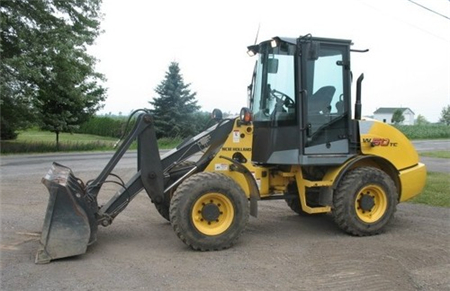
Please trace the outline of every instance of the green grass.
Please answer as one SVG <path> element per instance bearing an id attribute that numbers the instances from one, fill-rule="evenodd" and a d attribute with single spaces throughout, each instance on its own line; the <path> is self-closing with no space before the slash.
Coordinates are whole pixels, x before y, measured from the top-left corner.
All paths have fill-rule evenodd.
<path id="1" fill-rule="evenodd" d="M 450 159 L 450 151 L 433 151 L 429 152 L 419 152 L 420 157 L 421 156 L 428 157 L 441 158 Z"/>
<path id="2" fill-rule="evenodd" d="M 450 207 L 450 190 L 449 192 L 450 184 L 450 174 L 446 173 L 428 172 L 427 180 L 426 185 L 422 193 L 408 202 L 424 204 L 432 206 Z"/>
<path id="3" fill-rule="evenodd" d="M 177 147 L 182 141 L 182 139 L 180 138 L 162 138 L 158 140 L 158 145 L 160 149 L 171 149 Z"/>
<path id="4" fill-rule="evenodd" d="M 117 142 L 118 138 L 100 136 L 88 134 L 79 134 L 61 133 L 59 136 L 59 150 L 56 149 L 56 136 L 54 133 L 36 130 L 26 130 L 28 131 L 20 132 L 17 139 L 13 141 L 0 141 L 0 154 L 36 153 L 46 153 L 59 151 L 62 152 L 89 151 L 98 151 L 115 150 L 113 146 Z M 158 141 L 159 147 L 161 149 L 174 148 L 180 143 L 181 139 L 169 139 L 165 138 Z M 137 149 L 136 142 L 134 142 L 130 147 L 130 149 Z"/>
<path id="5" fill-rule="evenodd" d="M 35 130 L 27 130 L 29 131 L 20 132 L 17 138 L 16 142 L 56 142 L 56 134 L 50 132 Z M 117 140 L 116 138 L 100 136 L 88 134 L 80 134 L 60 133 L 59 138 L 60 142 L 96 142 L 100 141 L 105 142 L 112 142 L 113 145 Z"/>

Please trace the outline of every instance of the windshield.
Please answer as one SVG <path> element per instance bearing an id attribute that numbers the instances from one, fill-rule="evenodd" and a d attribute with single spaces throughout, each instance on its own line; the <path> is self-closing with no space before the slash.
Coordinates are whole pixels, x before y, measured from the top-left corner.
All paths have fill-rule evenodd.
<path id="1" fill-rule="evenodd" d="M 254 115 L 253 119 L 255 122 L 262 121 L 295 120 L 296 116 L 295 111 L 295 82 L 294 59 L 293 54 L 295 47 L 291 45 L 282 45 L 276 48 L 272 48 L 268 45 L 262 47 L 262 51 L 259 55 L 255 68 L 252 84 L 252 89 L 250 99 L 250 107 Z"/>

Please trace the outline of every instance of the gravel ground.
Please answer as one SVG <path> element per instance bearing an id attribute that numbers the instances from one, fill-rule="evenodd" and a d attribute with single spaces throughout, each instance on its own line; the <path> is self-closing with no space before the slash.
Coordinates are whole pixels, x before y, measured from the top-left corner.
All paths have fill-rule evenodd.
<path id="1" fill-rule="evenodd" d="M 71 258 L 57 260 L 45 265 L 35 265 L 34 260 L 48 199 L 47 189 L 39 182 L 49 165 L 36 162 L 2 161 L 1 202 L 1 290 L 225 290 L 450 290 L 450 209 L 405 203 L 399 205 L 395 218 L 383 234 L 371 237 L 360 238 L 348 236 L 338 229 L 329 215 L 301 217 L 292 212 L 283 201 L 270 201 L 260 202 L 259 217 L 250 219 L 247 229 L 233 248 L 217 252 L 195 252 L 186 247 L 176 236 L 169 223 L 159 216 L 146 194 L 142 193 L 119 215 L 111 226 L 99 229 L 97 242 L 88 248 L 87 254 Z M 80 176 L 85 181 L 98 175 L 95 164 L 97 160 L 91 159 L 73 167 L 77 175 L 84 168 Z M 127 175 L 130 171 L 126 166 L 119 175 Z M 113 190 L 106 187 L 104 196 L 110 195 Z"/>

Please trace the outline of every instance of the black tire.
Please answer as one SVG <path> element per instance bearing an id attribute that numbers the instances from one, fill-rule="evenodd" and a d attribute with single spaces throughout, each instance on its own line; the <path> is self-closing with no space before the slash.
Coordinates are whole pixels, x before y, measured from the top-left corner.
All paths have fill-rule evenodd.
<path id="1" fill-rule="evenodd" d="M 340 182 L 334 194 L 333 201 L 334 206 L 333 215 L 335 221 L 339 227 L 347 233 L 357 236 L 368 236 L 377 234 L 383 231 L 384 227 L 391 221 L 396 210 L 396 206 L 398 202 L 398 196 L 396 187 L 392 179 L 384 172 L 378 169 L 370 167 L 363 167 L 348 171 Z"/>
<path id="2" fill-rule="evenodd" d="M 227 249 L 233 245 L 242 233 L 248 223 L 249 215 L 248 199 L 239 185 L 232 179 L 222 174 L 216 173 L 203 172 L 194 175 L 185 180 L 178 188 L 171 200 L 170 213 L 170 220 L 173 228 L 178 237 L 187 245 L 195 250 L 204 251 Z"/>
<path id="3" fill-rule="evenodd" d="M 302 216 L 318 215 L 323 213 L 314 214 L 310 214 L 306 212 L 302 209 L 301 203 L 298 194 L 297 184 L 293 182 L 293 184 L 288 185 L 288 190 L 287 195 L 291 195 L 293 194 L 297 196 L 294 198 L 286 198 L 285 200 L 290 209 L 299 215 Z M 314 207 L 319 206 L 317 202 L 312 199 L 311 197 L 318 197 L 318 193 L 308 193 L 307 191 L 306 196 L 307 206 Z"/>
<path id="4" fill-rule="evenodd" d="M 301 206 L 300 199 L 298 198 L 290 198 L 285 200 L 290 209 L 301 216 L 306 216 L 309 215 L 305 212 L 303 210 Z"/>
<path id="5" fill-rule="evenodd" d="M 160 203 L 154 203 L 155 207 L 160 215 L 168 221 L 170 221 L 170 215 L 169 211 L 170 207 L 170 202 L 174 193 L 179 185 L 177 185 L 169 191 L 168 192 L 164 194 L 164 198 L 162 202 Z M 189 161 L 183 161 L 178 164 L 172 168 L 170 172 L 178 171 L 184 168 L 192 168 L 195 164 L 195 162 Z M 169 185 L 176 181 L 172 179 L 170 179 L 167 184 Z"/>

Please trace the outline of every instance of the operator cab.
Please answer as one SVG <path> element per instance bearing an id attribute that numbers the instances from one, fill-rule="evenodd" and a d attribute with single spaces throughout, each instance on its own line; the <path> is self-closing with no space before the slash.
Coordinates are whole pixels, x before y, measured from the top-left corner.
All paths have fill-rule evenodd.
<path id="1" fill-rule="evenodd" d="M 250 55 L 258 55 L 249 91 L 249 106 L 253 114 L 254 133 L 252 161 L 257 163 L 270 164 L 329 165 L 340 164 L 355 155 L 356 150 L 351 146 L 356 143 L 357 135 L 352 131 L 350 86 L 351 82 L 350 59 L 350 49 L 351 41 L 334 39 L 318 38 L 308 35 L 297 39 L 277 37 L 259 44 L 248 47 Z"/>

